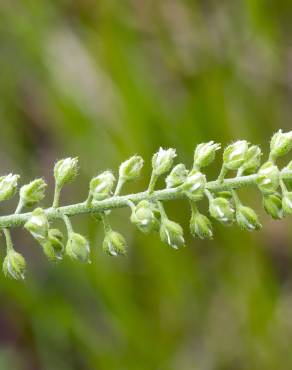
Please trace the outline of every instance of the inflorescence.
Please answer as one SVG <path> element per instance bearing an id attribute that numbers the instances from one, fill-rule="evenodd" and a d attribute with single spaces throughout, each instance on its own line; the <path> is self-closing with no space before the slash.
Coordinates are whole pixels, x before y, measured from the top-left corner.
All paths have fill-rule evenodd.
<path id="1" fill-rule="evenodd" d="M 284 133 L 280 130 L 271 138 L 269 159 L 261 165 L 262 152 L 259 146 L 249 144 L 246 140 L 237 141 L 226 147 L 223 153 L 223 164 L 217 180 L 208 182 L 202 169 L 212 163 L 221 145 L 212 141 L 200 144 L 195 149 L 193 167 L 189 171 L 183 163 L 172 166 L 176 155 L 175 149 L 161 149 L 152 157 L 152 173 L 148 189 L 137 194 L 120 195 L 125 183 L 135 180 L 140 176 L 144 162 L 142 157 L 135 155 L 120 165 L 117 186 L 114 174 L 110 171 L 102 172 L 90 181 L 88 198 L 83 202 L 66 206 L 59 206 L 61 192 L 63 187 L 74 180 L 78 173 L 78 158 L 68 158 L 58 161 L 54 166 L 55 189 L 52 207 L 45 209 L 36 206 L 44 198 L 47 183 L 41 178 L 21 187 L 19 193 L 19 201 L 14 214 L 0 217 L 0 227 L 6 239 L 7 253 L 3 263 L 3 270 L 5 275 L 15 279 L 23 279 L 26 271 L 26 262 L 23 256 L 15 251 L 11 236 L 11 229 L 22 225 L 41 246 L 44 253 L 51 262 L 59 262 L 65 255 L 82 262 L 90 262 L 90 246 L 88 240 L 72 228 L 71 217 L 78 214 L 92 214 L 96 220 L 103 223 L 105 235 L 102 248 L 107 255 L 116 256 L 126 254 L 126 240 L 120 233 L 112 229 L 109 221 L 110 211 L 116 208 L 127 207 L 131 210 L 130 220 L 142 233 L 158 232 L 162 241 L 176 250 L 185 245 L 182 226 L 169 219 L 163 205 L 163 201 L 183 198 L 188 200 L 191 210 L 190 231 L 193 236 L 203 239 L 213 239 L 213 230 L 211 220 L 199 211 L 197 203 L 204 198 L 208 199 L 210 216 L 225 225 L 236 223 L 244 230 L 253 231 L 262 228 L 255 210 L 242 204 L 236 190 L 249 185 L 256 185 L 262 196 L 264 209 L 274 219 L 281 219 L 287 214 L 292 214 L 292 191 L 290 191 L 292 176 L 292 161 L 281 170 L 275 165 L 278 158 L 287 154 L 292 148 L 292 131 Z M 0 202 L 10 199 L 17 194 L 18 175 L 9 174 L 0 178 Z M 66 239 L 61 231 L 50 226 L 55 219 L 62 219 L 67 229 Z M 156 181 L 167 172 L 166 188 L 162 190 L 155 190 Z M 235 177 L 226 178 L 228 171 L 235 171 Z M 32 212 L 23 213 L 24 208 L 35 208 Z"/>

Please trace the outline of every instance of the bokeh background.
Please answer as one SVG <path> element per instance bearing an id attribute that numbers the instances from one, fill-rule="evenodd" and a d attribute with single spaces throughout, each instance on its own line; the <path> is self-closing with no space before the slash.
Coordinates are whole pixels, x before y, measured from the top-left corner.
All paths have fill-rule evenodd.
<path id="1" fill-rule="evenodd" d="M 151 155 L 161 146 L 177 148 L 178 160 L 191 166 L 194 147 L 198 142 L 214 140 L 225 145 L 233 140 L 244 138 L 268 151 L 269 137 L 280 128 L 291 130 L 292 100 L 292 8 L 290 0 L 273 1 L 255 0 L 244 1 L 130 0 L 119 1 L 107 0 L 10 0 L 0 2 L 0 173 L 20 173 L 22 184 L 37 176 L 45 177 L 50 186 L 44 206 L 50 206 L 53 188 L 52 170 L 55 160 L 67 156 L 79 156 L 81 166 L 79 179 L 62 194 L 62 204 L 85 200 L 89 179 L 103 169 L 117 170 L 121 161 L 136 153 L 144 156 L 146 163 L 141 180 L 127 187 L 126 192 L 145 190 L 149 180 Z M 241 200 L 259 210 L 264 229 L 252 234 L 215 224 L 215 240 L 211 241 L 192 240 L 188 231 L 190 213 L 187 202 L 179 201 L 166 204 L 169 217 L 184 225 L 188 247 L 177 252 L 162 244 L 157 235 L 144 236 L 129 224 L 129 210 L 117 210 L 111 214 L 112 226 L 126 236 L 129 246 L 128 258 L 109 258 L 100 251 L 103 235 L 102 227 L 88 216 L 74 217 L 74 228 L 88 237 L 92 244 L 92 264 L 86 266 L 66 260 L 52 267 L 42 254 L 39 246 L 22 230 L 15 230 L 13 237 L 18 250 L 24 254 L 29 264 L 27 282 L 19 283 L 0 277 L 0 369 L 31 370 L 155 370 L 268 370 L 292 368 L 292 241 L 291 220 L 273 221 L 263 213 L 259 193 L 253 188 L 240 191 Z M 210 179 L 217 175 L 220 164 L 219 154 L 216 163 L 207 172 Z M 15 201 L 1 204 L 1 214 L 12 212 Z M 5 243 L 1 238 L 2 257 L 5 253 Z M 207 210 L 203 201 L 200 209 Z"/>

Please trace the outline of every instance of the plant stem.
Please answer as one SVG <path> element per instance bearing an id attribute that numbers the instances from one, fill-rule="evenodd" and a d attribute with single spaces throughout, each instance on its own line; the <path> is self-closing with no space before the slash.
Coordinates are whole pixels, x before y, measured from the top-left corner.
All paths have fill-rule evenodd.
<path id="1" fill-rule="evenodd" d="M 180 188 L 158 190 L 151 193 L 150 195 L 148 191 L 122 196 L 115 196 L 95 203 L 89 207 L 86 202 L 65 206 L 55 208 L 53 207 L 46 209 L 45 212 L 49 221 L 57 219 L 63 219 L 64 215 L 71 216 L 82 214 L 98 213 L 118 208 L 129 207 L 129 201 L 130 201 L 136 204 L 142 200 L 157 201 L 163 201 L 187 198 Z M 221 182 L 219 180 L 211 181 L 206 184 L 206 189 L 213 192 L 236 189 L 242 188 L 247 186 L 254 185 L 258 176 L 257 174 L 226 179 Z M 0 228 L 12 228 L 24 225 L 31 215 L 31 211 L 26 213 L 14 214 L 0 217 Z M 287 171 L 281 175 L 281 179 L 292 179 L 292 171 Z"/>
<path id="2" fill-rule="evenodd" d="M 66 226 L 68 234 L 68 237 L 72 232 L 73 234 L 73 229 L 72 224 L 68 216 L 67 215 L 63 215 L 63 217 L 62 217 Z"/>
<path id="3" fill-rule="evenodd" d="M 11 233 L 9 229 L 4 227 L 3 232 L 5 236 L 7 249 L 7 252 L 14 250 L 13 244 L 11 236 Z"/>
<path id="4" fill-rule="evenodd" d="M 59 206 L 60 195 L 61 191 L 61 187 L 57 184 L 55 184 L 54 197 L 53 202 L 53 206 L 51 207 L 56 208 Z"/>
<path id="5" fill-rule="evenodd" d="M 154 172 L 153 170 L 151 176 L 151 177 L 148 188 L 148 193 L 151 194 L 155 191 L 154 190 L 156 183 L 158 179 L 158 177 Z"/>

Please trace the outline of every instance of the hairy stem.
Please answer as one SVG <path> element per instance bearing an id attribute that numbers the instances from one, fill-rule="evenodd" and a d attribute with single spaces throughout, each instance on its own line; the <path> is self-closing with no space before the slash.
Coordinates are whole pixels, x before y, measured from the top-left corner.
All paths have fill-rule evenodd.
<path id="1" fill-rule="evenodd" d="M 142 200 L 159 201 L 165 201 L 186 198 L 186 195 L 178 188 L 170 189 L 158 190 L 149 194 L 149 191 L 140 192 L 135 194 L 120 196 L 114 196 L 95 203 L 90 206 L 89 207 L 86 201 L 81 203 L 59 207 L 55 208 L 51 207 L 45 210 L 48 220 L 52 221 L 56 219 L 64 219 L 64 215 L 71 216 L 82 214 L 98 213 L 117 208 L 129 207 L 129 201 L 135 203 L 136 203 Z M 206 189 L 214 192 L 228 190 L 237 189 L 251 185 L 255 185 L 258 175 L 256 174 L 251 175 L 226 179 L 221 182 L 220 180 L 211 181 L 206 184 Z M 27 213 L 15 214 L 0 217 L 0 228 L 11 228 L 24 225 L 31 215 L 31 211 Z M 286 172 L 280 177 L 283 179 L 292 179 L 292 171 Z"/>

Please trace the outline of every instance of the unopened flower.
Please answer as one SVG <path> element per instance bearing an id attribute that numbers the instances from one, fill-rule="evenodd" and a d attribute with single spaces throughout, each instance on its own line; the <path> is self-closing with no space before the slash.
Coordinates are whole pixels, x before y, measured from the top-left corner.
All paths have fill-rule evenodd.
<path id="1" fill-rule="evenodd" d="M 212 239 L 213 235 L 212 223 L 211 222 L 206 216 L 198 212 L 193 212 L 192 215 L 190 222 L 190 229 L 191 233 L 194 237 L 198 237 L 201 239 Z"/>
<path id="2" fill-rule="evenodd" d="M 162 241 L 163 242 L 171 246 L 172 248 L 177 249 L 184 246 L 185 243 L 183 235 L 183 230 L 181 226 L 177 223 L 170 220 L 166 218 L 163 218 L 161 222 L 160 231 L 160 237 Z"/>
<path id="3" fill-rule="evenodd" d="M 243 163 L 240 168 L 242 171 L 242 173 L 253 173 L 260 166 L 262 153 L 260 147 L 256 145 L 252 145 L 254 146 L 249 147 L 247 151 L 245 159 Z"/>
<path id="4" fill-rule="evenodd" d="M 262 165 L 259 171 L 258 172 L 258 176 L 256 182 L 260 190 L 263 194 L 270 194 L 275 193 L 279 186 L 279 171 L 276 165 L 269 161 Z"/>
<path id="5" fill-rule="evenodd" d="M 263 205 L 266 212 L 274 219 L 282 219 L 284 215 L 283 209 L 282 206 L 282 201 L 281 197 L 277 194 L 276 193 L 274 194 L 264 195 L 263 200 Z"/>
<path id="6" fill-rule="evenodd" d="M 159 227 L 159 221 L 157 217 L 157 210 L 154 204 L 150 202 L 147 200 L 142 200 L 133 208 L 131 216 L 131 222 L 135 224 L 139 229 L 141 231 L 145 233 L 148 233 L 152 231 L 158 231 Z"/>
<path id="7" fill-rule="evenodd" d="M 26 262 L 24 258 L 21 254 L 17 252 L 12 249 L 13 250 L 9 250 L 4 260 L 3 265 L 3 271 L 5 275 L 5 276 L 10 277 L 16 280 L 22 280 L 25 278 L 26 266 Z"/>
<path id="8" fill-rule="evenodd" d="M 31 216 L 24 226 L 41 245 L 46 239 L 47 239 L 48 235 L 49 224 L 47 218 L 47 217 L 43 209 L 39 208 L 37 208 L 32 212 Z"/>
<path id="9" fill-rule="evenodd" d="M 221 197 L 210 199 L 209 210 L 211 216 L 224 224 L 228 225 L 232 223 L 234 220 L 234 212 L 235 212 L 230 202 L 226 199 L 222 197 Z"/>
<path id="10" fill-rule="evenodd" d="M 157 176 L 159 176 L 169 171 L 173 163 L 174 158 L 176 157 L 176 153 L 175 149 L 166 149 L 160 148 L 158 152 L 153 155 L 152 161 L 153 173 Z"/>
<path id="11" fill-rule="evenodd" d="M 292 214 L 292 192 L 286 192 L 283 194 L 282 201 L 282 207 L 285 214 Z"/>
<path id="12" fill-rule="evenodd" d="M 231 170 L 237 170 L 241 167 L 245 160 L 248 149 L 248 142 L 244 140 L 240 141 L 237 141 L 234 143 L 230 145 L 224 150 L 223 157 L 224 166 L 228 169 Z"/>
<path id="13" fill-rule="evenodd" d="M 184 183 L 188 174 L 188 170 L 186 168 L 184 164 L 179 164 L 175 166 L 167 177 L 165 181 L 166 181 L 167 188 L 174 188 Z"/>
<path id="14" fill-rule="evenodd" d="M 67 158 L 59 161 L 55 164 L 54 171 L 54 175 L 57 186 L 60 187 L 72 181 L 76 178 L 78 171 L 78 158 Z"/>
<path id="15" fill-rule="evenodd" d="M 115 231 L 111 230 L 110 230 L 106 232 L 106 233 L 103 244 L 103 249 L 105 253 L 111 256 L 125 255 L 126 253 L 126 249 L 127 247 L 125 239 L 121 234 Z"/>
<path id="16" fill-rule="evenodd" d="M 188 197 L 193 201 L 197 201 L 203 198 L 206 182 L 206 177 L 199 171 L 195 169 L 188 174 L 188 175 L 182 187 L 183 190 Z"/>
<path id="17" fill-rule="evenodd" d="M 278 157 L 286 155 L 292 148 L 292 131 L 285 133 L 283 133 L 281 129 L 278 132 L 274 134 L 271 140 L 270 146 L 271 152 L 270 151 L 271 157 L 271 158 L 275 159 Z"/>
<path id="18" fill-rule="evenodd" d="M 19 177 L 19 175 L 16 175 L 11 174 L 4 176 L 0 177 L 0 201 L 8 200 L 8 199 L 12 198 L 15 194 L 17 189 L 17 185 Z"/>
<path id="19" fill-rule="evenodd" d="M 28 207 L 31 207 L 36 204 L 44 198 L 45 194 L 45 190 L 47 185 L 43 179 L 39 178 L 40 179 L 36 179 L 28 184 L 21 187 L 20 192 L 20 197 L 22 204 Z"/>
<path id="20" fill-rule="evenodd" d="M 95 201 L 99 201 L 104 199 L 110 196 L 112 192 L 113 187 L 115 180 L 115 178 L 111 171 L 106 171 L 91 180 L 90 185 L 90 192 L 92 196 Z"/>
<path id="21" fill-rule="evenodd" d="M 261 229 L 262 226 L 259 221 L 258 218 L 257 214 L 255 212 L 252 208 L 241 205 L 237 207 L 236 214 L 236 220 L 238 224 L 241 228 L 245 230 L 252 231 Z"/>
<path id="22" fill-rule="evenodd" d="M 81 262 L 89 262 L 90 247 L 88 242 L 87 239 L 80 234 L 74 232 L 70 232 L 68 240 L 66 246 L 66 254 L 73 259 L 79 260 Z"/>
<path id="23" fill-rule="evenodd" d="M 57 229 L 50 229 L 48 233 L 48 237 L 47 241 L 43 244 L 43 250 L 46 256 L 53 262 L 55 262 L 62 259 L 65 248 L 64 243 L 64 237 L 61 231 Z"/>
<path id="24" fill-rule="evenodd" d="M 140 156 L 135 155 L 121 164 L 119 170 L 119 177 L 125 181 L 129 181 L 137 179 L 140 175 L 144 162 L 143 158 Z"/>
<path id="25" fill-rule="evenodd" d="M 214 161 L 216 151 L 220 149 L 222 145 L 215 143 L 213 142 L 215 141 L 211 141 L 207 143 L 202 143 L 198 145 L 197 146 L 195 150 L 194 157 L 194 168 L 199 168 L 207 166 Z"/>

